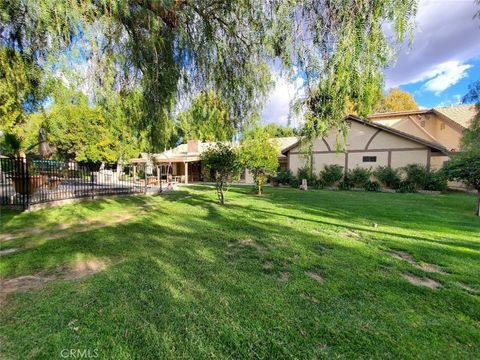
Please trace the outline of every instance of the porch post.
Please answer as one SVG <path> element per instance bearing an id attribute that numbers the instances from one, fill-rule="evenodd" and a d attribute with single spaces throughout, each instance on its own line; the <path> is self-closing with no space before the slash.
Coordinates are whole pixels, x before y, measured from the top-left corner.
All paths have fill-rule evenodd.
<path id="1" fill-rule="evenodd" d="M 185 184 L 188 184 L 188 163 L 186 162 L 184 162 L 184 166 L 185 172 L 184 170 L 185 176 Z"/>

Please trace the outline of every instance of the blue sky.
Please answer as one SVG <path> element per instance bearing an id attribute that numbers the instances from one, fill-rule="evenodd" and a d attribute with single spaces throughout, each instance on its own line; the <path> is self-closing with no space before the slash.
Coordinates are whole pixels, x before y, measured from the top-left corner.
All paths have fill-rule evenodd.
<path id="1" fill-rule="evenodd" d="M 448 106 L 457 104 L 461 102 L 461 98 L 468 92 L 468 88 L 472 81 L 480 80 L 480 58 L 474 58 L 467 61 L 460 67 L 460 71 L 453 75 L 451 81 L 454 83 L 449 86 L 447 78 L 445 85 L 439 81 L 425 80 L 399 86 L 401 89 L 412 93 L 416 101 L 421 107 L 430 108 L 438 106 Z M 433 78 L 439 80 L 438 76 Z M 455 68 L 459 68 L 458 64 Z M 449 77 L 447 75 L 443 77 Z"/>
<path id="2" fill-rule="evenodd" d="M 472 18 L 480 8 L 473 0 L 420 0 L 416 20 L 416 28 L 412 45 L 404 44 L 398 49 L 398 55 L 396 63 L 384 71 L 385 83 L 385 90 L 398 87 L 413 94 L 419 106 L 427 108 L 458 104 L 468 90 L 468 84 L 480 79 L 480 18 Z M 289 114 L 289 105 L 296 92 L 299 88 L 299 84 L 276 75 L 276 85 L 272 90 L 261 117 L 264 123 L 273 122 L 284 125 L 288 124 Z M 292 120 L 292 126 L 299 126 L 298 121 Z"/>

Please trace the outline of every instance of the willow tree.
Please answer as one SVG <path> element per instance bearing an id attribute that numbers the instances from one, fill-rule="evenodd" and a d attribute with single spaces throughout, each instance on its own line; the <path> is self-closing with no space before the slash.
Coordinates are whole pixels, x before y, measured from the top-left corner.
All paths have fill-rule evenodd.
<path id="1" fill-rule="evenodd" d="M 197 139 L 203 141 L 227 141 L 233 138 L 235 130 L 230 120 L 230 116 L 228 106 L 219 95 L 211 91 L 205 91 L 193 100 L 189 108 L 185 111 L 179 114 L 178 121 L 181 133 L 184 140 L 189 139 Z"/>
<path id="2" fill-rule="evenodd" d="M 377 99 L 382 82 L 381 68 L 389 63 L 391 48 L 384 31 L 385 24 L 391 24 L 392 39 L 402 42 L 405 32 L 411 27 L 417 0 L 301 0 L 201 0 L 22 0 L 12 1 L 0 0 L 0 46 L 4 49 L 15 49 L 26 62 L 39 65 L 52 64 L 76 42 L 84 41 L 80 53 L 89 69 L 93 85 L 92 96 L 102 96 L 102 89 L 109 88 L 118 92 L 139 86 L 142 93 L 142 118 L 137 125 L 146 135 L 153 148 L 159 148 L 157 132 L 165 128 L 166 117 L 182 97 L 189 97 L 205 89 L 214 89 L 229 104 L 230 120 L 234 128 L 240 128 L 243 121 L 260 109 L 270 85 L 268 63 L 279 59 L 285 70 L 303 74 L 307 84 L 306 134 L 310 137 L 318 135 L 333 125 L 342 125 L 344 104 L 351 98 L 358 104 L 359 114 L 367 114 Z"/>

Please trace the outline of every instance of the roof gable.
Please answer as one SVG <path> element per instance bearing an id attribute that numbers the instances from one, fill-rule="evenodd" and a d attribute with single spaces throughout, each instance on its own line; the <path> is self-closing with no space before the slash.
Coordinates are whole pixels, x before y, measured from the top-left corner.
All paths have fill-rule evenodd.
<path id="1" fill-rule="evenodd" d="M 433 150 L 447 154 L 448 150 L 441 145 L 435 142 L 431 142 L 420 138 L 392 128 L 387 126 L 383 125 L 377 123 L 362 119 L 359 117 L 350 115 L 345 118 L 346 121 L 354 121 L 361 124 L 372 127 L 377 129 L 409 140 L 428 147 Z M 297 148 L 301 143 L 301 139 L 284 150 L 283 151 L 284 154 L 291 150 Z"/>

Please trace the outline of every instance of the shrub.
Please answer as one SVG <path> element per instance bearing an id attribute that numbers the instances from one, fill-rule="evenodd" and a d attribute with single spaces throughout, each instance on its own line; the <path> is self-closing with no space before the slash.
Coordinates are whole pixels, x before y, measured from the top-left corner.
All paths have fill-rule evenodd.
<path id="1" fill-rule="evenodd" d="M 318 179 L 313 183 L 312 187 L 315 189 L 320 190 L 318 189 L 323 189 L 325 185 L 321 179 Z"/>
<path id="2" fill-rule="evenodd" d="M 288 185 L 291 184 L 291 183 L 294 178 L 292 171 L 289 169 L 280 169 L 282 170 L 278 171 L 276 178 L 279 183 Z"/>
<path id="3" fill-rule="evenodd" d="M 338 165 L 325 165 L 325 169 L 320 172 L 320 178 L 322 182 L 325 186 L 331 186 L 338 182 L 342 179 L 343 175 L 343 167 Z"/>
<path id="4" fill-rule="evenodd" d="M 440 191 L 445 191 L 448 187 L 447 179 L 446 176 L 443 171 L 437 171 L 433 170 L 427 172 L 427 176 L 426 183 L 424 188 L 425 190 Z"/>
<path id="5" fill-rule="evenodd" d="M 364 187 L 367 181 L 369 181 L 370 177 L 372 173 L 370 169 L 361 168 L 359 167 L 354 168 L 356 169 L 350 170 L 348 171 L 350 181 L 354 187 Z"/>
<path id="6" fill-rule="evenodd" d="M 396 189 L 401 181 L 400 173 L 398 169 L 392 169 L 391 167 L 385 166 L 380 166 L 374 171 L 374 175 L 380 183 L 382 183 L 385 187 L 393 189 Z"/>
<path id="7" fill-rule="evenodd" d="M 376 181 L 372 181 L 368 180 L 369 181 L 365 182 L 364 187 L 365 190 L 371 192 L 380 192 L 380 183 Z"/>
<path id="8" fill-rule="evenodd" d="M 353 176 L 351 171 L 346 172 L 343 177 L 339 184 L 339 189 L 342 190 L 350 190 L 354 187 L 355 183 L 354 184 Z"/>
<path id="9" fill-rule="evenodd" d="M 299 188 L 300 184 L 299 180 L 298 179 L 294 177 L 291 181 L 290 184 L 291 187 L 295 188 Z"/>
<path id="10" fill-rule="evenodd" d="M 312 171 L 310 167 L 306 166 L 304 167 L 299 169 L 298 171 L 297 178 L 299 182 L 300 183 L 301 183 L 303 179 L 307 179 L 307 184 L 310 186 L 314 186 L 318 181 L 318 179 L 314 172 Z"/>
<path id="11" fill-rule="evenodd" d="M 421 165 L 417 164 L 409 164 L 404 167 L 403 170 L 406 176 L 405 181 L 414 185 L 418 189 L 424 189 L 427 183 L 428 173 L 427 168 Z"/>
<path id="12" fill-rule="evenodd" d="M 344 190 L 347 191 L 352 189 L 352 187 L 353 187 L 351 182 L 345 179 L 343 179 L 339 184 L 339 186 L 338 186 L 340 190 Z"/>
<path id="13" fill-rule="evenodd" d="M 408 181 L 401 181 L 397 186 L 395 190 L 399 193 L 412 193 L 416 192 L 416 186 L 415 184 Z"/>

